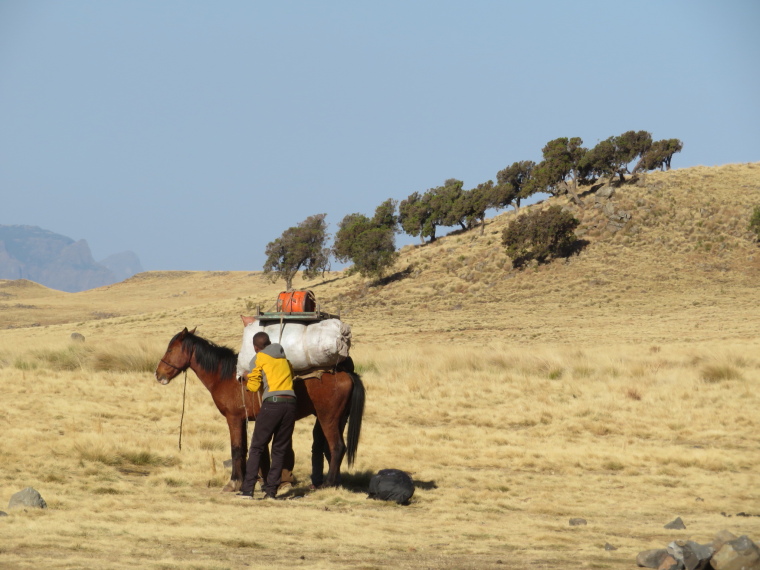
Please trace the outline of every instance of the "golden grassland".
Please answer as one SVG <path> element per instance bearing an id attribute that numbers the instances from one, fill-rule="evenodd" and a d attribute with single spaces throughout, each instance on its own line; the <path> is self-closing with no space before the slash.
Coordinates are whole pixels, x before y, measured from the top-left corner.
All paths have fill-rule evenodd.
<path id="1" fill-rule="evenodd" d="M 611 204 L 633 215 L 623 229 L 613 232 L 586 188 L 586 210 L 575 210 L 587 247 L 573 259 L 513 272 L 499 244 L 501 230 L 515 214 L 508 212 L 488 221 L 485 229 L 451 234 L 425 246 L 404 248 L 394 276 L 382 287 L 339 271 L 297 286 L 311 286 L 327 310 L 338 310 L 354 330 L 353 354 L 367 388 L 367 407 L 357 462 L 350 471 L 344 464 L 344 488 L 308 492 L 311 419 L 298 422 L 295 437 L 297 485 L 283 502 L 245 502 L 219 491 L 230 475 L 222 463 L 230 457 L 227 427 L 204 387 L 189 372 L 181 452 L 178 447 L 183 377 L 161 387 L 151 373 L 172 335 L 186 325 L 211 340 L 238 349 L 242 324 L 237 315 L 271 305 L 281 287 L 257 273 L 148 272 L 111 286 L 72 295 L 21 281 L 0 281 L 0 383 L 2 387 L 0 501 L 29 485 L 40 491 L 50 508 L 38 511 L 12 511 L 0 520 L 0 567 L 217 568 L 268 567 L 281 568 L 633 568 L 637 552 L 683 537 L 705 543 L 722 528 L 760 541 L 760 518 L 736 513 L 760 514 L 760 350 L 760 249 L 745 228 L 752 208 L 760 202 L 760 163 L 655 173 L 618 190 Z M 411 506 L 365 500 L 370 475 L 389 466 L 410 471 L 418 486 Z M 662 527 L 679 515 L 687 530 L 667 530 Z M 84 344 L 68 340 L 75 330 L 88 338 Z M 569 526 L 570 517 L 587 519 L 586 526 Z"/>

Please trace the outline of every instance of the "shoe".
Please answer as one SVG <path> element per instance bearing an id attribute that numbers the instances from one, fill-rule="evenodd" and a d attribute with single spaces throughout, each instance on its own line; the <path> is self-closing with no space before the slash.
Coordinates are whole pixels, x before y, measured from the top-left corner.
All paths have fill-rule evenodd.
<path id="1" fill-rule="evenodd" d="M 275 495 L 269 494 L 265 494 L 265 496 L 258 500 L 279 500 Z"/>
<path id="2" fill-rule="evenodd" d="M 239 499 L 245 499 L 249 500 L 253 499 L 253 498 L 252 494 L 244 493 L 240 492 L 242 493 L 238 493 L 234 496 Z"/>

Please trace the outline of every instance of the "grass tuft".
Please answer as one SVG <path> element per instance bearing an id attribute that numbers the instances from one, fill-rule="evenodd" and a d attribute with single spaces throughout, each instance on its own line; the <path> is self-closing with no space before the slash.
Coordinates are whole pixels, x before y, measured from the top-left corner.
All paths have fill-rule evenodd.
<path id="1" fill-rule="evenodd" d="M 724 364 L 718 365 L 708 365 L 703 368 L 701 372 L 701 377 L 704 382 L 709 383 L 716 383 L 729 380 L 741 379 L 742 375 L 737 369 L 730 365 Z"/>

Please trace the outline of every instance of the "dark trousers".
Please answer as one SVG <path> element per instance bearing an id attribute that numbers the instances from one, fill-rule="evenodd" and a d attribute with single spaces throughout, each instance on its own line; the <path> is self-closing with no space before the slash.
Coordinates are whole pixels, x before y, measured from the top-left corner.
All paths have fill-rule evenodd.
<path id="1" fill-rule="evenodd" d="M 292 438 L 296 417 L 296 403 L 294 398 L 291 402 L 281 402 L 275 403 L 265 400 L 256 419 L 246 466 L 246 474 L 240 491 L 245 494 L 252 494 L 258 474 L 261 458 L 266 451 L 270 441 L 272 441 L 271 458 L 271 466 L 266 480 L 263 484 L 264 493 L 272 496 L 276 495 L 286 457 L 292 452 Z"/>

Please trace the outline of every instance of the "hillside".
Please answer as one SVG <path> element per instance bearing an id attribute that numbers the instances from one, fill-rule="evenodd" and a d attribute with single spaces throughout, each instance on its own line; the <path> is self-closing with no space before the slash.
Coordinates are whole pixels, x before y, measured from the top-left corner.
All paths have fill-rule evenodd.
<path id="1" fill-rule="evenodd" d="M 647 174 L 635 184 L 618 187 L 610 198 L 599 198 L 600 187 L 581 189 L 586 208 L 582 210 L 559 197 L 528 208 L 542 208 L 556 203 L 570 208 L 583 222 L 577 233 L 589 243 L 580 254 L 567 260 L 519 271 L 513 271 L 500 243 L 502 230 L 517 214 L 511 210 L 486 221 L 485 231 L 455 232 L 428 245 L 403 247 L 396 271 L 383 286 L 371 286 L 367 280 L 341 272 L 328 273 L 323 280 L 296 281 L 295 286 L 312 288 L 326 309 L 338 311 L 354 326 L 356 342 L 396 344 L 413 340 L 457 341 L 463 337 L 483 344 L 495 339 L 518 342 L 658 342 L 702 340 L 760 335 L 760 295 L 756 286 L 760 272 L 760 248 L 746 228 L 751 209 L 760 202 L 760 163 L 707 168 L 700 167 Z M 75 294 L 53 293 L 41 287 L 0 280 L 0 329 L 34 327 L 25 333 L 33 337 L 66 336 L 61 330 L 77 330 L 88 336 L 109 328 L 124 336 L 163 336 L 184 326 L 200 326 L 205 335 L 234 346 L 238 338 L 239 314 L 251 311 L 254 305 L 271 306 L 283 283 L 271 283 L 259 272 L 145 272 L 117 284 Z"/>
<path id="2" fill-rule="evenodd" d="M 238 349 L 242 324 L 238 315 L 272 305 L 283 284 L 269 282 L 258 272 L 145 272 L 117 284 L 79 293 L 62 293 L 25 280 L 0 281 L 0 386 L 5 400 L 0 443 L 0 501 L 30 485 L 44 496 L 48 509 L 10 510 L 0 521 L 3 531 L 0 567 L 19 568 L 244 568 L 264 565 L 270 568 L 635 568 L 637 553 L 683 539 L 705 544 L 724 531 L 760 542 L 760 418 L 760 351 L 759 245 L 744 230 L 752 207 L 760 202 L 760 163 L 656 173 L 603 199 L 604 189 L 585 188 L 580 235 L 590 243 L 572 259 L 513 272 L 500 246 L 501 229 L 518 214 L 508 212 L 489 220 L 484 230 L 454 233 L 431 244 L 404 248 L 395 272 L 382 287 L 339 271 L 297 286 L 311 286 L 326 309 L 339 311 L 355 332 L 352 354 L 366 390 L 361 439 L 355 465 L 343 463 L 341 488 L 310 490 L 312 418 L 297 422 L 293 442 L 298 483 L 278 501 L 243 501 L 221 490 L 229 478 L 230 438 L 227 424 L 194 372 L 161 386 L 153 374 L 172 334 L 196 325 L 201 336 Z M 417 488 L 409 506 L 366 500 L 370 477 L 386 467 L 410 471 Z M 254 532 L 230 533 L 228 521 L 266 520 Z M 686 529 L 663 528 L 678 516 Z M 86 335 L 85 343 L 70 341 L 72 331 Z M 554 198 L 534 208 L 567 201 Z"/>

